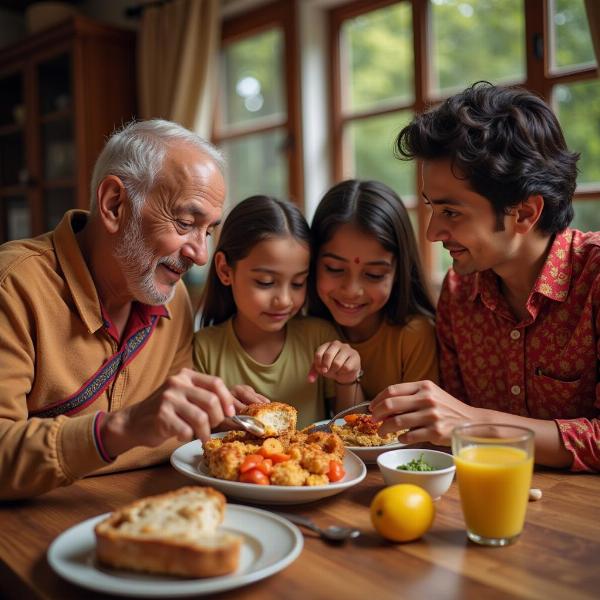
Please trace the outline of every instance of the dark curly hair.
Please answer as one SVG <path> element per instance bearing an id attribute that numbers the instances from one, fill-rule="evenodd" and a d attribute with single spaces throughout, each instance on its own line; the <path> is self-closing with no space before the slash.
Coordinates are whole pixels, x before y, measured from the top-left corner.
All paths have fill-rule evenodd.
<path id="1" fill-rule="evenodd" d="M 450 158 L 454 174 L 469 181 L 473 190 L 489 200 L 497 216 L 498 229 L 503 229 L 503 219 L 510 209 L 532 195 L 540 194 L 544 200 L 543 211 L 537 226 L 543 233 L 552 234 L 565 230 L 573 218 L 572 198 L 576 185 L 578 153 L 569 151 L 556 116 L 544 101 L 527 90 L 517 88 L 497 87 L 488 82 L 482 81 L 451 97 L 441 104 L 415 117 L 412 122 L 401 130 L 396 141 L 396 156 L 402 160 L 417 158 L 434 160 Z"/>

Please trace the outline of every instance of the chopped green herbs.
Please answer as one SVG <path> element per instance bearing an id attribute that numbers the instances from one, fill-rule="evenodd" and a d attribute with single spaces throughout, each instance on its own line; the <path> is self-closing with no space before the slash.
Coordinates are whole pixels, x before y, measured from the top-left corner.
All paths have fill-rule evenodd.
<path id="1" fill-rule="evenodd" d="M 421 454 L 418 459 L 414 459 L 405 464 L 395 467 L 399 470 L 416 471 L 432 471 L 437 470 L 426 462 L 423 457 L 423 454 Z"/>

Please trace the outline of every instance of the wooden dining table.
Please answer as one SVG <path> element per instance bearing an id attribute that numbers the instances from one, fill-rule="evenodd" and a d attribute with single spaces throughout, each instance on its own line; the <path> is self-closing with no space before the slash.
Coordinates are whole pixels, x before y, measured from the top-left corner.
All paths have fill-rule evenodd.
<path id="1" fill-rule="evenodd" d="M 366 478 L 359 484 L 335 496 L 308 504 L 276 508 L 308 516 L 320 525 L 341 524 L 355 526 L 363 532 L 360 537 L 342 545 L 331 545 L 310 532 L 304 532 L 304 547 L 298 558 L 283 570 L 263 580 L 240 588 L 217 594 L 217 598 L 246 600 L 335 599 L 457 599 L 482 598 L 487 600 L 513 598 L 597 599 L 600 593 L 600 476 L 591 474 L 577 474 L 535 469 L 532 486 L 542 489 L 542 499 L 529 503 L 524 532 L 515 544 L 501 548 L 482 547 L 467 541 L 456 481 L 436 505 L 436 517 L 431 529 L 419 540 L 408 543 L 391 543 L 379 537 L 372 528 L 369 515 L 369 504 L 384 483 L 376 466 L 369 466 Z M 135 499 L 195 483 L 166 464 L 147 469 L 87 478 L 30 500 L 0 503 L 0 598 L 25 600 L 36 598 L 56 600 L 109 597 L 69 583 L 52 570 L 47 559 L 47 548 L 58 535 L 79 522 L 114 509 Z"/>

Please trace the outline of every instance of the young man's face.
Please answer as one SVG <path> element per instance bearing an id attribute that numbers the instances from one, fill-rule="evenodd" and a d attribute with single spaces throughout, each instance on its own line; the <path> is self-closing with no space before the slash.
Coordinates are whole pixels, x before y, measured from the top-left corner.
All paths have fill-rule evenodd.
<path id="1" fill-rule="evenodd" d="M 425 203 L 432 209 L 426 237 L 431 241 L 441 241 L 452 257 L 454 270 L 459 274 L 464 275 L 490 269 L 501 275 L 515 255 L 518 244 L 510 217 L 503 217 L 504 230 L 498 231 L 497 217 L 489 200 L 472 190 L 467 180 L 458 178 L 452 171 L 450 160 L 425 160 L 423 167 L 423 192 Z"/>

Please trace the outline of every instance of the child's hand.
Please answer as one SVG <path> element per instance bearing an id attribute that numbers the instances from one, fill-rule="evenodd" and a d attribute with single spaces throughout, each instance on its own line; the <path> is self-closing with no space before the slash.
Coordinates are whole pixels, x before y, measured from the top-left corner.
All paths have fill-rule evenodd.
<path id="1" fill-rule="evenodd" d="M 356 381 L 361 371 L 360 354 L 348 344 L 336 340 L 322 345 L 316 350 L 313 364 L 308 375 L 308 381 L 312 383 L 316 380 L 319 375 L 332 379 L 337 383 L 342 384 L 350 384 Z"/>
<path id="2" fill-rule="evenodd" d="M 247 405 L 258 403 L 270 403 L 269 399 L 255 391 L 251 386 L 242 384 L 231 387 L 230 391 L 234 398 L 234 405 L 237 413 L 244 412 Z"/>

